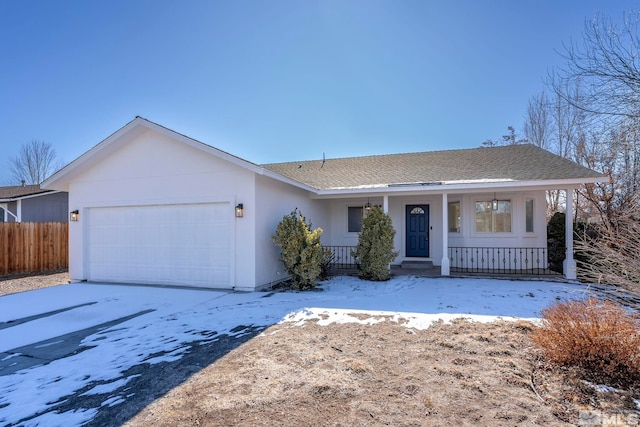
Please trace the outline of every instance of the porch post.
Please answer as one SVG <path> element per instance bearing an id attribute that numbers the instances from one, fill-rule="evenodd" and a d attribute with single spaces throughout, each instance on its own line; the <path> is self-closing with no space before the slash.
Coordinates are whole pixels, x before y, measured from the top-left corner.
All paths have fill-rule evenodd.
<path id="1" fill-rule="evenodd" d="M 450 261 L 448 257 L 448 197 L 447 193 L 443 193 L 442 198 L 442 249 L 443 253 L 441 263 L 441 276 L 450 276 Z"/>
<path id="2" fill-rule="evenodd" d="M 388 214 L 389 208 L 389 204 L 388 195 L 384 195 L 383 198 L 383 210 L 385 214 Z"/>
<path id="3" fill-rule="evenodd" d="M 573 190 L 569 189 L 565 189 L 566 197 L 565 227 L 566 254 L 563 266 L 564 275 L 566 279 L 574 280 L 577 278 L 576 267 L 576 263 L 574 259 L 573 240 L 573 211 L 574 209 Z"/>
<path id="4" fill-rule="evenodd" d="M 16 221 L 18 222 L 22 222 L 22 201 L 23 200 L 19 199 L 17 201 L 17 214 Z"/>

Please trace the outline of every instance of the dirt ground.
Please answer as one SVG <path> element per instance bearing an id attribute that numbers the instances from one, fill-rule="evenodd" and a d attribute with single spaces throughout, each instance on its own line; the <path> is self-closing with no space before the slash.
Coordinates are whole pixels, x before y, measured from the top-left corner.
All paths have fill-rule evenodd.
<path id="1" fill-rule="evenodd" d="M 586 384 L 576 371 L 553 367 L 543 361 L 529 339 L 529 334 L 534 326 L 523 321 L 482 324 L 460 320 L 450 324 L 437 323 L 427 330 L 413 330 L 388 320 L 374 325 L 351 324 L 320 326 L 311 320 L 301 327 L 286 323 L 273 326 L 195 374 L 190 379 L 149 405 L 124 425 L 132 427 L 145 426 L 292 426 L 307 425 L 340 426 L 388 425 L 399 426 L 424 426 L 605 425 L 640 425 L 640 416 L 634 400 L 640 398 L 640 391 L 601 392 Z M 31 290 L 69 282 L 67 272 L 53 272 L 41 275 L 0 277 L 0 295 Z"/>
<path id="2" fill-rule="evenodd" d="M 349 324 L 320 326 L 315 322 L 307 322 L 302 328 L 286 324 L 276 325 L 215 362 L 146 408 L 125 425 L 130 427 L 147 426 L 294 426 L 307 425 L 340 426 L 388 425 L 399 426 L 449 426 L 580 425 L 592 411 L 614 414 L 629 414 L 636 409 L 630 392 L 598 392 L 580 380 L 576 372 L 550 367 L 541 361 L 528 336 L 534 326 L 525 322 L 473 323 L 461 320 L 450 324 L 439 323 L 426 330 L 412 330 L 390 321 L 373 325 Z"/>
<path id="3" fill-rule="evenodd" d="M 0 296 L 4 295 L 32 290 L 69 283 L 69 275 L 67 270 L 61 270 L 59 271 L 52 271 L 39 274 L 27 274 L 0 276 Z"/>

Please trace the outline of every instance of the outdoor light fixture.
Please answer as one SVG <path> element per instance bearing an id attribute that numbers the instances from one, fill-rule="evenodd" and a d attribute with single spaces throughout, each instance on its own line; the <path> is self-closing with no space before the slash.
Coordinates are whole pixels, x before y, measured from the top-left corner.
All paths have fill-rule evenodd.
<path id="1" fill-rule="evenodd" d="M 239 218 L 244 216 L 244 212 L 243 204 L 241 203 L 240 203 L 236 205 L 235 210 L 235 216 Z"/>
<path id="2" fill-rule="evenodd" d="M 74 210 L 70 212 L 70 221 L 77 222 L 79 218 L 79 212 L 78 210 Z"/>
<path id="3" fill-rule="evenodd" d="M 497 211 L 498 209 L 498 199 L 497 201 L 496 197 L 494 192 L 494 197 L 492 201 L 491 202 L 491 208 L 493 211 Z"/>

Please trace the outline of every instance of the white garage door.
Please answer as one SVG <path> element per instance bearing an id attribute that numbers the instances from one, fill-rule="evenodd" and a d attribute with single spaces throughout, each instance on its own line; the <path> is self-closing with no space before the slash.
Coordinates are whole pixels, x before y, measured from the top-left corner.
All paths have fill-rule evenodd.
<path id="1" fill-rule="evenodd" d="M 89 209 L 87 225 L 87 264 L 89 280 L 124 283 L 143 283 L 222 288 L 230 287 L 231 228 L 232 212 L 228 203 L 212 203 L 208 204 L 169 205 L 95 208 Z"/>

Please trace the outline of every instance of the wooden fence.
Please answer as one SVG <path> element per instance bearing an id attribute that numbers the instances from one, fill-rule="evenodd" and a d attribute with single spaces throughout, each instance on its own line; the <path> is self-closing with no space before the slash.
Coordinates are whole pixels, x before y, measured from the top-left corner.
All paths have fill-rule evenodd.
<path id="1" fill-rule="evenodd" d="M 35 272 L 68 268 L 68 223 L 49 222 L 45 223 L 12 223 L 0 223 L 0 275 Z"/>

